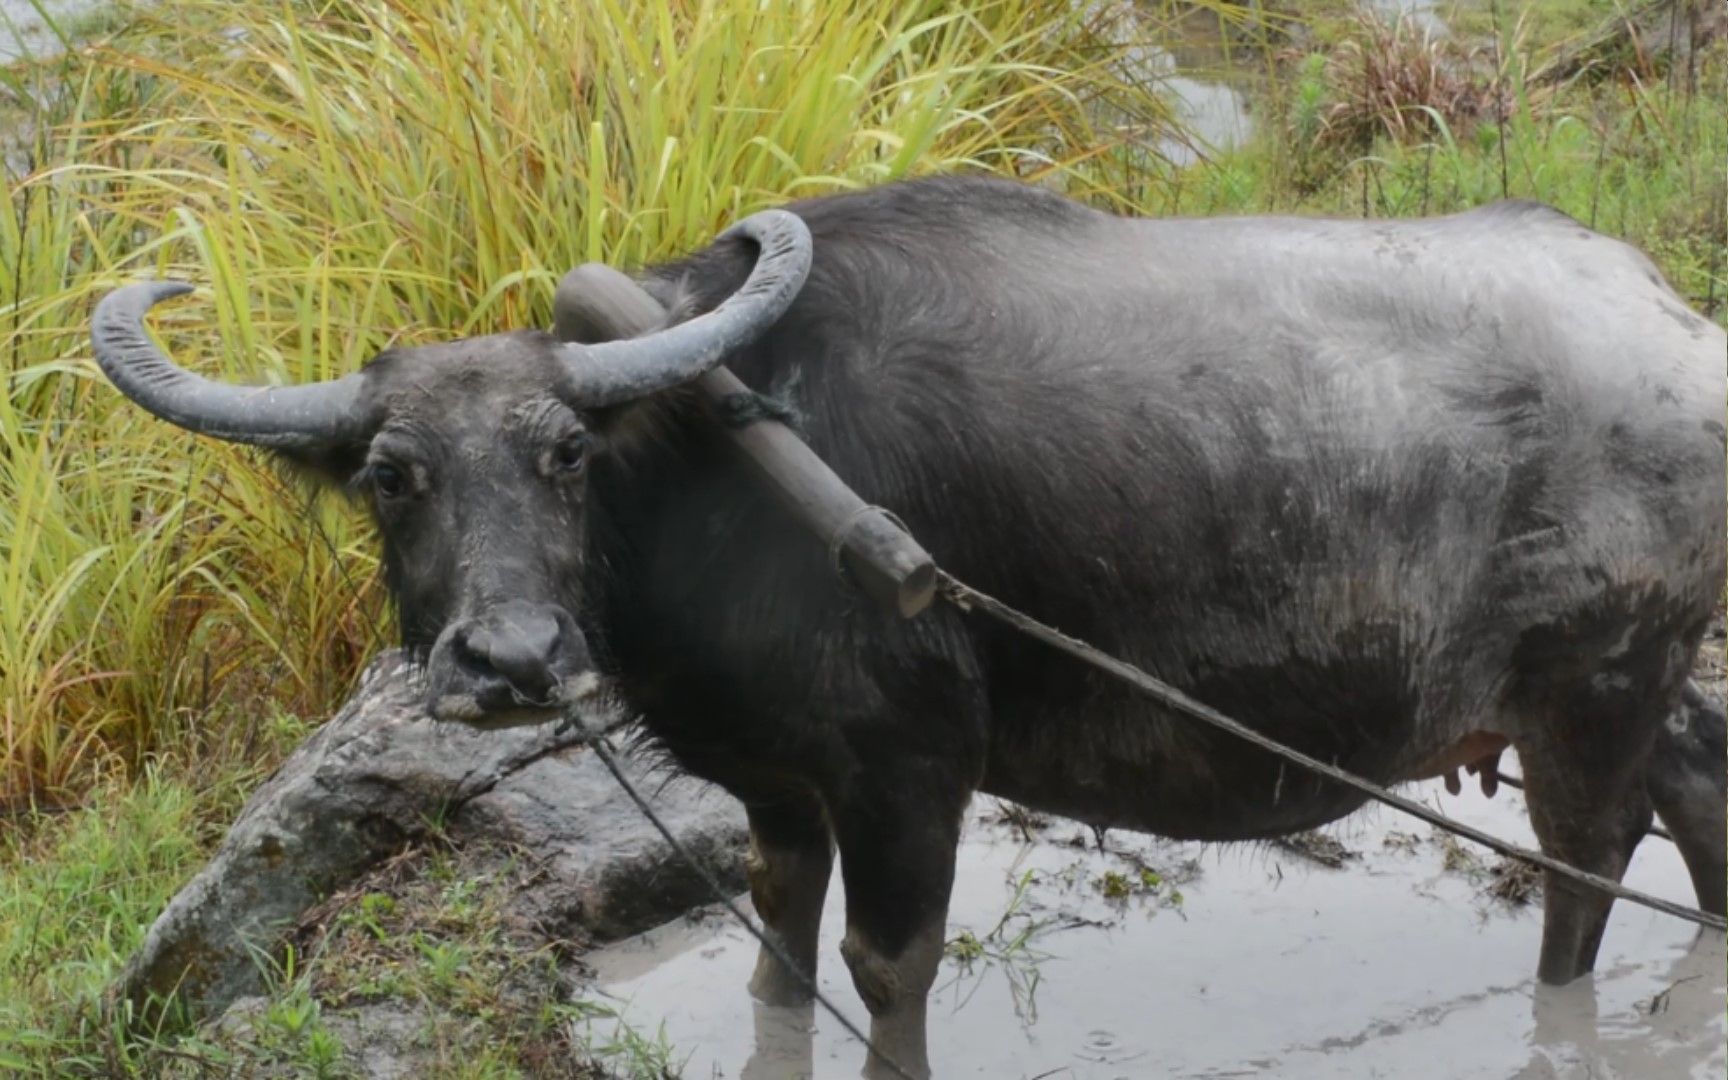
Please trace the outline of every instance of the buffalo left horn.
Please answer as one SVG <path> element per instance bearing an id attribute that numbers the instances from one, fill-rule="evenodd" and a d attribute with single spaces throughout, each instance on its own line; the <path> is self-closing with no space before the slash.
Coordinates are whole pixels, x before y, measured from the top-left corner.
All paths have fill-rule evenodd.
<path id="1" fill-rule="evenodd" d="M 107 294 L 97 305 L 93 317 L 92 338 L 96 359 L 107 377 L 123 394 L 153 415 L 191 431 L 235 442 L 284 448 L 325 445 L 351 434 L 359 423 L 357 404 L 362 379 L 358 374 L 319 384 L 285 387 L 245 387 L 215 382 L 178 367 L 149 337 L 142 322 L 147 311 L 160 301 L 191 292 L 192 286 L 182 282 L 164 281 L 127 285 Z"/>
<path id="2" fill-rule="evenodd" d="M 755 340 L 786 311 L 802 286 L 811 264 L 811 237 L 803 220 L 786 210 L 768 210 L 753 215 L 723 233 L 721 240 L 741 235 L 756 241 L 760 252 L 745 284 L 711 312 L 643 337 L 592 344 L 569 341 L 559 346 L 568 373 L 570 394 L 585 406 L 604 406 L 636 399 L 695 379 L 715 367 L 726 354 Z"/>

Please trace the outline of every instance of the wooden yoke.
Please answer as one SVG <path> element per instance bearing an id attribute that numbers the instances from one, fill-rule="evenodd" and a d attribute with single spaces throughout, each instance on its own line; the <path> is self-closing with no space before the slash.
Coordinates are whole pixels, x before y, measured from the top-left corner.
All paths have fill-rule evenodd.
<path id="1" fill-rule="evenodd" d="M 724 426 L 729 438 L 777 494 L 782 504 L 827 547 L 837 571 L 842 563 L 863 592 L 881 606 L 908 619 L 922 612 L 933 601 L 936 584 L 935 561 L 890 514 L 865 502 L 788 426 L 768 416 L 752 415 L 738 424 Z M 561 340 L 589 343 L 640 336 L 664 326 L 667 314 L 663 306 L 628 276 L 604 264 L 591 263 L 568 272 L 560 282 L 555 296 L 555 335 Z M 754 393 L 725 366 L 716 366 L 695 383 L 718 417 L 725 416 L 730 404 L 754 399 Z"/>

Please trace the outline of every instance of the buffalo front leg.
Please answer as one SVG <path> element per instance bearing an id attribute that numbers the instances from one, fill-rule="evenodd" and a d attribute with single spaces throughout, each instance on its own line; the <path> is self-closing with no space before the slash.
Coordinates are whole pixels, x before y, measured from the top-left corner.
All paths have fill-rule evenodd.
<path id="1" fill-rule="evenodd" d="M 900 766 L 887 784 L 873 785 L 848 800 L 835 822 L 846 900 L 847 931 L 840 947 L 857 991 L 871 1013 L 871 1052 L 862 1074 L 870 1080 L 929 1077 L 926 1037 L 926 1000 L 943 955 L 947 909 L 952 885 L 962 815 L 970 791 L 962 784 L 945 789 L 919 770 Z"/>
<path id="2" fill-rule="evenodd" d="M 831 840 L 819 802 L 812 798 L 746 808 L 750 830 L 750 849 L 746 866 L 752 901 L 778 951 L 762 946 L 748 989 L 762 1004 L 780 1006 L 805 1004 L 812 1000 L 821 916 L 832 867 Z"/>

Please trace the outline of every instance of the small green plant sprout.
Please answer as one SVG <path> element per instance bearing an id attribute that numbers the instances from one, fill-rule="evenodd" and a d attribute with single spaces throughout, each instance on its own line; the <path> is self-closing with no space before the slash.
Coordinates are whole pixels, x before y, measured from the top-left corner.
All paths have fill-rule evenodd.
<path id="1" fill-rule="evenodd" d="M 438 940 L 417 931 L 414 943 L 429 989 L 454 1001 L 467 985 L 472 952 L 465 942 Z"/>
<path id="2" fill-rule="evenodd" d="M 1139 882 L 1143 894 L 1159 897 L 1164 903 L 1173 908 L 1181 908 L 1184 902 L 1183 893 L 1163 875 L 1149 867 L 1142 867 L 1139 872 Z"/>
<path id="3" fill-rule="evenodd" d="M 961 969 L 945 989 L 968 980 L 960 1004 L 964 1004 L 981 984 L 982 976 L 989 971 L 1000 971 L 1007 981 L 1017 1014 L 1027 1022 L 1036 1018 L 1036 990 L 1041 981 L 1038 965 L 1050 957 L 1034 948 L 1034 943 L 1047 932 L 1060 928 L 1063 921 L 1057 917 L 1034 917 L 1027 909 L 1031 888 L 1041 880 L 1036 871 L 1028 870 L 1012 878 L 1013 891 L 1002 915 L 988 932 L 980 936 L 969 930 L 962 930 L 945 944 L 945 955 Z"/>
<path id="4" fill-rule="evenodd" d="M 301 988 L 289 994 L 273 1000 L 265 1012 L 265 1021 L 291 1038 L 298 1038 L 317 1020 L 320 1012 L 319 1002 Z"/>
<path id="5" fill-rule="evenodd" d="M 1167 870 L 1161 870 L 1150 865 L 1140 856 L 1129 850 L 1115 852 L 1116 857 L 1128 864 L 1122 869 L 1110 869 L 1092 880 L 1092 887 L 1106 899 L 1124 905 L 1131 900 L 1137 900 L 1152 906 L 1180 909 L 1185 901 L 1178 885 L 1192 880 L 1199 875 L 1199 865 L 1191 860 Z"/>
<path id="6" fill-rule="evenodd" d="M 605 1066 L 611 1075 L 624 1080 L 679 1080 L 686 1058 L 679 1059 L 661 1024 L 650 1037 L 626 1021 L 621 1010 L 601 1002 L 585 1001 L 577 1004 L 577 1014 L 568 1021 L 572 1043 L 592 1060 Z"/>
<path id="7" fill-rule="evenodd" d="M 309 1067 L 316 1080 L 328 1080 L 342 1074 L 342 1061 L 345 1049 L 341 1040 L 325 1028 L 315 1027 L 307 1033 L 302 1045 L 302 1058 L 305 1065 Z"/>
<path id="8" fill-rule="evenodd" d="M 386 923 L 396 911 L 397 905 L 395 898 L 386 893 L 374 892 L 365 894 L 357 905 L 343 912 L 339 921 L 359 928 L 381 943 L 391 935 Z"/>
<path id="9" fill-rule="evenodd" d="M 1108 870 L 1097 880 L 1097 888 L 1102 895 L 1111 900 L 1126 900 L 1137 892 L 1134 880 L 1120 871 Z"/>
<path id="10" fill-rule="evenodd" d="M 984 946 L 972 932 L 963 930 L 945 944 L 945 955 L 961 964 L 965 968 L 969 968 L 972 963 L 982 958 L 985 954 Z"/>

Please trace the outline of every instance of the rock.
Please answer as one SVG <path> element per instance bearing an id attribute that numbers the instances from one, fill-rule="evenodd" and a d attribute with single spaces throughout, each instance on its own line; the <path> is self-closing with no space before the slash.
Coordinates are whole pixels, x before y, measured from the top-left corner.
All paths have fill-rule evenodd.
<path id="1" fill-rule="evenodd" d="M 408 663 L 394 651 L 375 660 L 352 698 L 263 784 L 243 809 L 210 863 L 168 904 L 114 990 L 146 1015 L 174 993 L 193 1017 L 213 1016 L 236 1000 L 265 989 L 257 954 L 273 955 L 307 910 L 439 825 L 450 838 L 470 846 L 510 846 L 539 868 L 512 903 L 548 934 L 608 939 L 643 930 L 713 898 L 698 874 L 680 860 L 617 785 L 597 756 L 580 745 L 583 735 L 548 724 L 486 732 L 433 720 L 423 712 Z M 742 891 L 746 829 L 741 808 L 718 790 L 683 779 L 657 790 L 647 762 L 624 755 L 623 766 L 672 831 L 733 892 Z M 614 726 L 618 711 L 597 705 L 582 718 L 592 729 Z"/>
<path id="2" fill-rule="evenodd" d="M 691 907 L 714 900 L 695 869 L 669 851 L 665 843 L 591 752 L 579 751 L 572 755 L 532 760 L 491 791 L 466 803 L 450 830 L 457 839 L 507 840 L 539 861 L 545 880 L 519 895 L 515 908 L 553 937 L 615 940 L 660 925 Z M 722 792 L 681 776 L 655 790 L 666 778 L 643 780 L 639 771 L 633 778 L 686 849 L 737 892 L 744 888 L 742 856 L 748 838 L 742 809 Z"/>
<path id="3" fill-rule="evenodd" d="M 382 1001 L 371 1005 L 365 1010 L 363 1021 L 347 1017 L 333 1017 L 330 1027 L 347 1048 L 358 1074 L 372 1080 L 406 1080 L 424 1074 L 424 1062 L 415 1052 L 414 1047 L 426 1024 L 425 1010 L 414 1003 Z"/>

